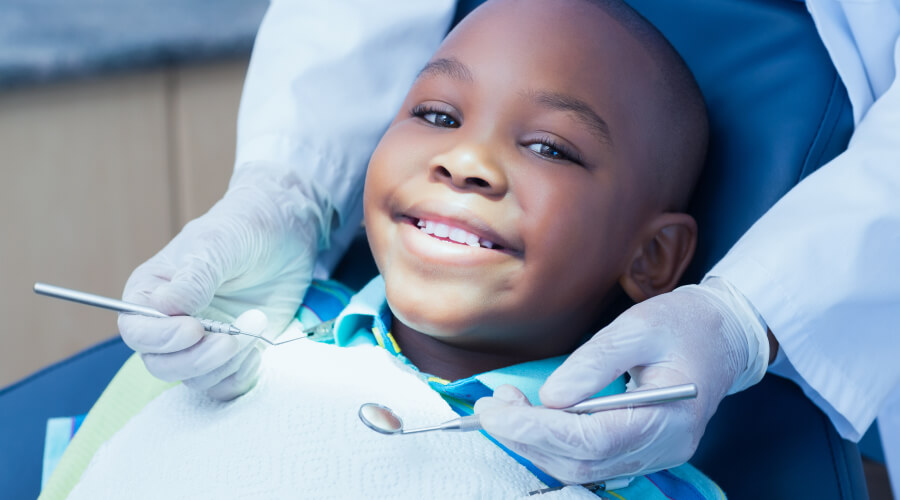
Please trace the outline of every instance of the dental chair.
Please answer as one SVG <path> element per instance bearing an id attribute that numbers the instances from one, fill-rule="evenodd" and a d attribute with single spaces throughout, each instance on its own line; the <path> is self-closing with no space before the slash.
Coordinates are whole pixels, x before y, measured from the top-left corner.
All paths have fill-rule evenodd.
<path id="1" fill-rule="evenodd" d="M 786 0 L 627 0 L 667 35 L 692 69 L 706 98 L 710 114 L 711 142 L 708 163 L 690 210 L 701 228 L 697 254 L 684 281 L 696 283 L 754 221 L 795 184 L 844 149 L 853 127 L 849 99 L 802 3 Z M 864 499 L 868 497 L 857 445 L 841 439 L 824 414 L 791 382 L 768 374 L 761 383 L 722 402 L 691 462 L 719 483 L 731 499 L 767 498 Z M 35 498 L 39 489 L 43 436 L 47 417 L 85 414 L 131 351 L 116 337 L 0 391 L 0 496 L 7 498 Z M 376 271 L 363 236 L 355 241 L 335 273 L 335 278 L 359 289 Z M 457 20 L 482 2 L 461 0 Z"/>
<path id="2" fill-rule="evenodd" d="M 710 148 L 705 169 L 690 208 L 700 227 L 697 252 L 684 282 L 697 282 L 763 213 L 794 185 L 845 149 L 852 130 L 852 115 L 848 97 L 802 2 L 775 0 L 681 0 L 676 2 L 653 0 L 627 0 L 666 35 L 692 69 L 708 104 L 711 130 Z M 826 416 L 802 394 L 793 382 L 770 374 L 758 385 L 724 400 L 712 419 L 691 463 L 714 479 L 732 499 L 757 498 L 863 499 L 868 497 L 859 451 L 854 443 L 841 439 Z"/>

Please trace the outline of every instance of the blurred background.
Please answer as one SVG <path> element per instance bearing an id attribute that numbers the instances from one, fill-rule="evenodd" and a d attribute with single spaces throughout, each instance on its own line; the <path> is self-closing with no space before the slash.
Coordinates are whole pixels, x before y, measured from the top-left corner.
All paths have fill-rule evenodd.
<path id="1" fill-rule="evenodd" d="M 33 294 L 33 282 L 40 281 L 118 298 L 132 269 L 164 246 L 187 221 L 204 213 L 225 191 L 233 167 L 236 115 L 253 39 L 268 2 L 263 0 L 3 0 L 0 4 L 0 302 L 0 388 L 14 382 L 46 366 L 116 334 L 116 314 Z"/>

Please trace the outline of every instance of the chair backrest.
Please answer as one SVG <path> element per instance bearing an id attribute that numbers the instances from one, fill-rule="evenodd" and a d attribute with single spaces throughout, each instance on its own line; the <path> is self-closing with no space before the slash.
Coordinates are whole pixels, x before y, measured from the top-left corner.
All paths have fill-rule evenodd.
<path id="1" fill-rule="evenodd" d="M 712 136 L 707 164 L 690 207 L 700 229 L 697 254 L 685 277 L 685 282 L 696 282 L 772 204 L 803 178 L 846 148 L 852 129 L 852 114 L 846 93 L 803 3 L 789 0 L 625 0 L 662 31 L 692 69 L 708 105 Z M 768 375 L 762 384 L 725 400 L 711 422 L 692 462 L 718 482 L 732 499 L 769 497 L 782 498 L 867 498 L 859 455 L 855 445 L 841 439 L 825 416 L 789 381 Z M 461 0 L 457 13 L 457 21 L 479 4 L 479 0 Z"/>
<path id="2" fill-rule="evenodd" d="M 695 75 L 708 106 L 711 137 L 707 163 L 690 208 L 700 227 L 698 251 L 686 276 L 686 282 L 696 282 L 762 214 L 799 181 L 845 149 L 853 126 L 849 99 L 803 3 L 790 0 L 680 0 L 676 2 L 651 0 L 628 0 L 631 4 L 663 32 L 683 57 Z"/>

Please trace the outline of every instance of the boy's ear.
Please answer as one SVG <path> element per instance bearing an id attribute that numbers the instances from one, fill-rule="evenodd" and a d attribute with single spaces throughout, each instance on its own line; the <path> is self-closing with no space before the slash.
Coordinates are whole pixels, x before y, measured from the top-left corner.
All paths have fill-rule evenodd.
<path id="1" fill-rule="evenodd" d="M 673 290 L 676 286 L 694 254 L 697 237 L 697 226 L 695 220 L 690 215 L 682 213 L 663 213 L 656 217 L 647 227 L 646 235 L 635 250 L 629 263 L 619 281 L 628 296 L 635 302 L 640 302 L 656 295 Z"/>

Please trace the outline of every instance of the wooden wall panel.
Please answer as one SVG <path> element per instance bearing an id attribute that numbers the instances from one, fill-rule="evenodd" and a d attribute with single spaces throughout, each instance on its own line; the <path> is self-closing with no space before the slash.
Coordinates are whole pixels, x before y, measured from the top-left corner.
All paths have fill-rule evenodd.
<path id="1" fill-rule="evenodd" d="M 171 111 L 174 122 L 171 138 L 177 183 L 177 224 L 179 228 L 189 221 L 203 214 L 224 194 L 233 170 L 235 153 L 236 123 L 240 97 L 247 68 L 247 60 L 209 65 L 187 66 L 173 70 L 171 92 Z"/>
<path id="2" fill-rule="evenodd" d="M 42 281 L 118 297 L 131 271 L 167 243 L 184 222 L 204 212 L 224 191 L 232 170 L 236 114 L 247 61 L 171 69 L 0 92 L 0 272 L 0 316 L 5 320 L 0 332 L 0 388 L 116 333 L 116 314 L 35 295 L 32 291 L 33 282 Z"/>

